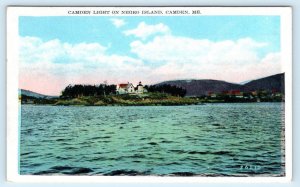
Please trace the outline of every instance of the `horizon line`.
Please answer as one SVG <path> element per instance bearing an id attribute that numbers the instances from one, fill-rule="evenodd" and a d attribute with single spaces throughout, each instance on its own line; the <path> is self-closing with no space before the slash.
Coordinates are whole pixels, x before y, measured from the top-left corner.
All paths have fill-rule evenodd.
<path id="1" fill-rule="evenodd" d="M 281 72 L 283 73 L 278 73 L 271 75 L 258 78 L 250 80 L 243 81 L 239 83 L 228 82 L 228 81 L 216 79 L 196 79 L 192 78 L 188 79 L 183 79 L 167 80 L 156 83 L 148 84 L 144 84 L 147 85 L 154 85 L 166 82 L 174 81 L 178 81 L 199 80 L 207 80 L 220 81 L 228 83 L 233 84 L 241 85 L 242 86 L 252 81 L 253 81 L 269 77 L 281 74 L 285 74 L 285 72 Z M 55 97 L 60 95 L 50 95 L 42 93 L 32 90 L 30 90 L 26 88 L 17 88 L 20 90 L 18 91 L 23 90 L 28 91 L 43 95 L 47 96 L 51 96 Z M 99 83 L 101 84 L 77 84 L 80 85 L 106 85 L 103 83 Z M 64 87 L 67 87 L 69 85 L 77 85 L 76 83 L 74 84 L 68 84 L 68 85 Z M 118 85 L 116 84 L 107 84 L 110 85 Z M 242 82 L 247 82 L 243 84 Z M 121 84 L 123 83 L 119 83 L 117 84 Z M 140 82 L 142 82 L 141 80 Z M 127 82 L 128 84 L 128 81 Z"/>

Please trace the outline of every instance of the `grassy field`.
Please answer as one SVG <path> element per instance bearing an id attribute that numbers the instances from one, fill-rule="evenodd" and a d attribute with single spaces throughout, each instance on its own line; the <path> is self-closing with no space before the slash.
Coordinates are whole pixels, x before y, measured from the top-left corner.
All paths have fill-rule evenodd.
<path id="1" fill-rule="evenodd" d="M 120 95 L 98 96 L 93 96 L 73 98 L 58 99 L 54 104 L 55 105 L 72 105 L 95 106 L 115 106 L 113 105 L 120 106 L 155 106 L 159 105 L 163 106 L 178 105 L 189 105 L 198 104 L 200 100 L 193 98 L 189 98 L 177 97 L 161 93 L 146 93 L 148 94 L 138 95 Z"/>

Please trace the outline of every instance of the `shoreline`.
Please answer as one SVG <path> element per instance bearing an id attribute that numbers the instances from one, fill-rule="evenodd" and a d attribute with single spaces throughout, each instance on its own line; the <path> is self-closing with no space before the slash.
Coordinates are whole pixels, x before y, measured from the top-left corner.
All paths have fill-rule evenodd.
<path id="1" fill-rule="evenodd" d="M 150 105 L 125 105 L 117 104 L 99 105 L 84 105 L 74 104 L 64 105 L 46 104 L 24 103 L 20 103 L 20 105 L 26 105 L 43 106 L 67 106 L 84 107 L 121 107 L 134 106 L 138 107 L 147 106 L 185 106 L 198 105 L 215 104 L 242 104 L 246 103 L 250 104 L 257 103 L 286 103 L 283 101 L 271 101 L 273 102 L 268 101 L 266 102 L 203 102 L 195 104 L 189 104 L 165 105 L 160 104 Z"/>
<path id="2" fill-rule="evenodd" d="M 173 96 L 168 94 L 162 93 L 147 93 L 149 94 L 134 95 L 130 95 L 126 94 L 122 95 L 92 96 L 65 97 L 53 98 L 37 98 L 25 96 L 20 96 L 19 101 L 23 104 L 45 105 L 62 106 L 174 106 L 197 105 L 202 105 L 212 103 L 248 103 L 271 102 L 284 102 L 284 99 L 264 98 L 252 98 L 222 97 L 217 98 L 207 97 L 187 97 Z"/>

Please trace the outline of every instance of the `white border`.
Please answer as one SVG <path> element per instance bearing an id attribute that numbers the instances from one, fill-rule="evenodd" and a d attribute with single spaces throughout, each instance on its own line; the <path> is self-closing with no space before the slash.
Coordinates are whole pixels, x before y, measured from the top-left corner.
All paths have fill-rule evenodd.
<path id="1" fill-rule="evenodd" d="M 292 178 L 292 11 L 291 7 L 8 7 L 7 10 L 7 180 L 13 182 L 62 182 L 83 183 L 87 182 L 92 183 L 180 183 L 200 183 L 198 182 L 215 183 L 244 182 L 249 183 L 284 182 L 290 182 Z M 18 175 L 18 123 L 19 119 L 18 86 L 18 49 L 19 43 L 18 38 L 18 17 L 21 16 L 116 16 L 111 14 L 107 15 L 102 15 L 98 14 L 94 15 L 88 14 L 72 15 L 68 14 L 68 10 L 77 10 L 81 11 L 96 10 L 141 10 L 163 10 L 200 10 L 202 14 L 193 16 L 210 15 L 276 15 L 281 16 L 281 52 L 284 63 L 282 67 L 285 73 L 285 121 L 286 175 L 285 177 L 170 177 L 140 176 L 129 177 L 127 176 L 116 177 L 100 176 L 44 176 L 22 175 Z M 143 14 L 131 14 L 115 15 L 118 16 L 173 16 L 165 14 L 163 15 Z M 194 15 L 177 14 L 177 16 L 192 16 Z"/>

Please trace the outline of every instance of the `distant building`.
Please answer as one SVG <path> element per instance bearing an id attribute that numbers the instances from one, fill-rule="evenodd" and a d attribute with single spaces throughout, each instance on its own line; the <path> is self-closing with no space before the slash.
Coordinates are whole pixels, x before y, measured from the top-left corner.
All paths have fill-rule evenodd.
<path id="1" fill-rule="evenodd" d="M 229 92 L 230 91 L 222 91 L 222 94 L 225 95 L 230 95 Z"/>
<path id="2" fill-rule="evenodd" d="M 208 91 L 207 94 L 208 96 L 213 98 L 217 97 L 217 94 L 211 91 Z"/>
<path id="3" fill-rule="evenodd" d="M 119 94 L 126 94 L 135 93 L 135 86 L 134 88 L 133 84 L 128 82 L 126 85 L 126 83 L 120 84 L 117 85 L 116 89 L 116 93 Z"/>
<path id="4" fill-rule="evenodd" d="M 258 95 L 257 91 L 251 91 L 251 93 L 253 96 L 257 96 Z"/>
<path id="5" fill-rule="evenodd" d="M 136 88 L 136 92 L 137 94 L 141 94 L 145 92 L 143 91 L 145 91 L 143 86 L 141 82 L 142 81 L 140 81 Z"/>
<path id="6" fill-rule="evenodd" d="M 239 98 L 242 98 L 243 96 L 243 92 L 242 92 L 239 90 L 231 90 L 230 92 L 229 90 L 229 95 L 232 96 Z"/>
<path id="7" fill-rule="evenodd" d="M 139 84 L 135 87 L 134 88 L 133 84 L 128 82 L 126 85 L 126 83 L 118 84 L 116 88 L 116 93 L 119 94 L 142 94 L 146 92 L 147 92 L 147 91 L 144 87 L 140 81 Z"/>

